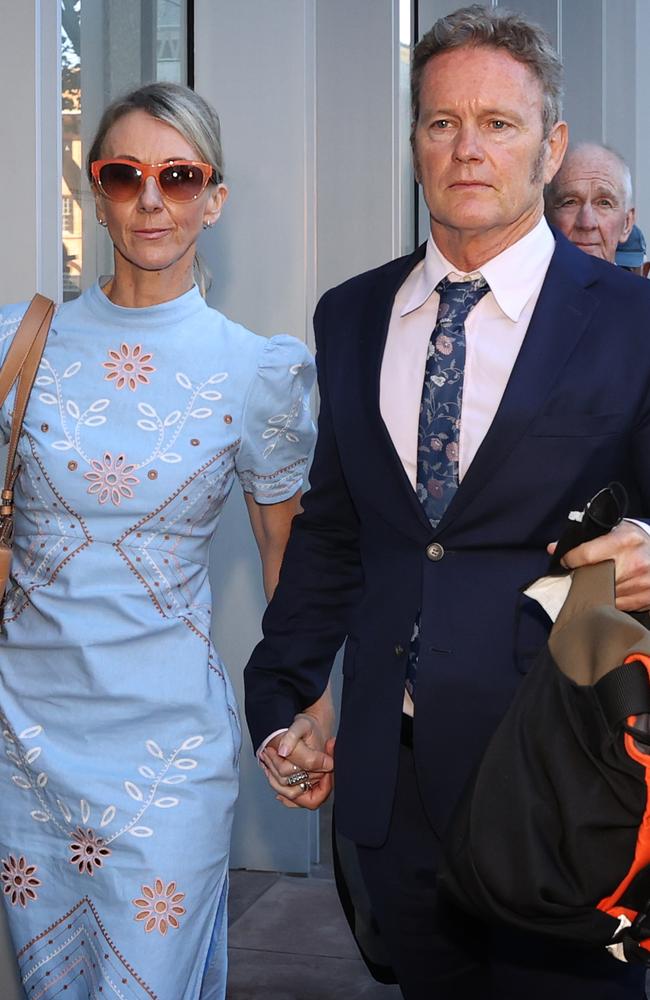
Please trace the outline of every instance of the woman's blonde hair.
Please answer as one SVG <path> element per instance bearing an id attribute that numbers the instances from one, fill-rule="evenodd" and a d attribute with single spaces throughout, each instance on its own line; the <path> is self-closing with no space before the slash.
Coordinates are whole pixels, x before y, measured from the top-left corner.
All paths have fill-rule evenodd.
<path id="1" fill-rule="evenodd" d="M 87 157 L 87 174 L 92 184 L 90 165 L 93 161 L 101 159 L 102 149 L 107 133 L 118 120 L 135 110 L 142 110 L 152 117 L 174 128 L 194 147 L 201 161 L 211 164 L 214 172 L 212 180 L 217 184 L 223 181 L 224 169 L 219 117 L 212 107 L 201 97 L 189 87 L 169 82 L 159 82 L 143 86 L 114 101 L 104 110 Z"/>

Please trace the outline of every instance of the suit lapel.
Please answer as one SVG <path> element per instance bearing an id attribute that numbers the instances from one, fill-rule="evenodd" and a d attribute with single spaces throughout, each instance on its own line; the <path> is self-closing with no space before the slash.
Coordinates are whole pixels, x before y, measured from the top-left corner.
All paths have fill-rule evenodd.
<path id="1" fill-rule="evenodd" d="M 378 283 L 364 317 L 362 334 L 359 339 L 360 355 L 360 370 L 364 373 L 361 381 L 363 405 L 369 425 L 373 431 L 372 454 L 370 491 L 386 516 L 392 521 L 399 520 L 401 527 L 419 540 L 431 535 L 431 527 L 401 462 L 380 412 L 380 383 L 382 362 L 395 295 L 411 271 L 425 255 L 425 243 L 411 255 L 399 262 L 403 265 L 395 270 L 392 282 Z"/>
<path id="2" fill-rule="evenodd" d="M 442 520 L 438 530 L 444 530 L 462 514 L 487 482 L 496 474 L 541 408 L 561 370 L 583 334 L 598 302 L 587 286 L 597 280 L 591 258 L 556 234 L 557 245 L 521 348 L 494 419 Z"/>

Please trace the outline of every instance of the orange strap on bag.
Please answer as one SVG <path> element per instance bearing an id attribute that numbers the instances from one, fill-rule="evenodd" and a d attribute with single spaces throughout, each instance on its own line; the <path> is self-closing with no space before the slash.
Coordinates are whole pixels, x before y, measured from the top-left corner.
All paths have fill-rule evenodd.
<path id="1" fill-rule="evenodd" d="M 4 596 L 11 565 L 11 546 L 13 534 L 13 487 L 20 468 L 15 466 L 18 442 L 28 401 L 40 362 L 54 313 L 54 303 L 49 299 L 37 293 L 33 298 L 15 334 L 4 363 L 0 369 L 0 407 L 4 403 L 14 384 L 18 382 L 16 392 L 11 427 L 4 484 L 0 497 L 0 602 Z"/>

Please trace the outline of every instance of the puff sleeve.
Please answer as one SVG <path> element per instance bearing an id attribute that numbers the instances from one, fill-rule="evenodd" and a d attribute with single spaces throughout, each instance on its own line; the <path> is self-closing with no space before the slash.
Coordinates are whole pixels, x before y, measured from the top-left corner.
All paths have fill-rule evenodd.
<path id="1" fill-rule="evenodd" d="M 277 335 L 266 341 L 261 350 L 256 373 L 250 385 L 243 412 L 241 442 L 236 458 L 236 470 L 244 491 L 251 494 L 259 504 L 272 504 L 287 500 L 301 488 L 315 436 L 315 430 L 310 411 L 310 395 L 315 379 L 314 361 L 305 345 L 289 335 Z"/>

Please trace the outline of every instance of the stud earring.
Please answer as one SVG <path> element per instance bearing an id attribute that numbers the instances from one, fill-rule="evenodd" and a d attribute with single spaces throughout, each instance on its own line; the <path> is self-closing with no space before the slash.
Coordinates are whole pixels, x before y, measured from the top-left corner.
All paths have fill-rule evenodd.
<path id="1" fill-rule="evenodd" d="M 97 219 L 98 223 L 103 227 L 107 227 L 107 223 L 106 220 L 102 219 Z"/>
<path id="2" fill-rule="evenodd" d="M 203 229 L 206 230 L 211 228 L 215 224 L 211 221 L 205 221 L 203 224 Z"/>

